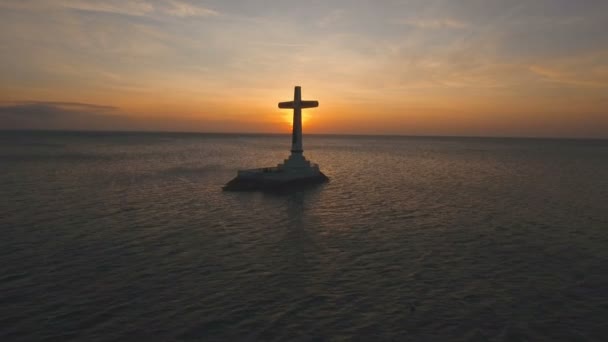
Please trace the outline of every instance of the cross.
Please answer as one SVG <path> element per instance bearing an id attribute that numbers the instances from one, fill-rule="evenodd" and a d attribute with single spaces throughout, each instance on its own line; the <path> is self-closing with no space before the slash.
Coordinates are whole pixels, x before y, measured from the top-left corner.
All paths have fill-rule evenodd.
<path id="1" fill-rule="evenodd" d="M 292 139 L 292 144 L 291 153 L 303 153 L 302 142 L 302 123 L 301 112 L 302 108 L 311 108 L 318 107 L 319 105 L 318 101 L 303 101 L 301 98 L 301 86 L 296 86 L 294 90 L 294 100 L 287 102 L 280 102 L 278 105 L 279 108 L 286 109 L 293 109 L 293 116 Z"/>

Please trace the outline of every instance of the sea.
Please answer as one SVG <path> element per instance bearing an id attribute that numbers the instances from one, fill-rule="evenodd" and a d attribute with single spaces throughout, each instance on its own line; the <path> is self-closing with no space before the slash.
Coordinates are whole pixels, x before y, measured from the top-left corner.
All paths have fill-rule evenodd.
<path id="1" fill-rule="evenodd" d="M 0 341 L 608 341 L 608 140 L 305 135 L 304 156 L 318 164 L 331 181 L 315 187 L 275 193 L 224 193 L 221 187 L 235 176 L 238 169 L 273 166 L 288 158 L 291 138 L 286 135 L 93 132 L 0 131 Z"/>

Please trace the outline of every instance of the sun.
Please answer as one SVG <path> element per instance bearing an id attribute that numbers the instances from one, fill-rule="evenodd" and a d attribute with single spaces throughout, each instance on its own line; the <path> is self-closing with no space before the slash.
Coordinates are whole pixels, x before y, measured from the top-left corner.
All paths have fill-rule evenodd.
<path id="1" fill-rule="evenodd" d="M 288 112 L 282 113 L 282 117 L 281 115 L 282 120 L 287 126 L 290 130 L 292 129 L 293 121 L 293 113 L 294 112 L 290 111 Z M 302 126 L 305 128 L 310 119 L 310 117 L 307 113 L 303 111 L 302 114 Z"/>

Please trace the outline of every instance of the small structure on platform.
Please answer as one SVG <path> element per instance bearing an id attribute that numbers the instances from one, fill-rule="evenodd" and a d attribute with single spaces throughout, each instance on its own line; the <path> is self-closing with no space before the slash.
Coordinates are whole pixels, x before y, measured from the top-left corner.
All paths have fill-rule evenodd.
<path id="1" fill-rule="evenodd" d="M 284 108 L 293 109 L 293 121 L 291 154 L 284 162 L 274 167 L 268 167 L 255 169 L 239 170 L 237 176 L 223 187 L 223 190 L 228 191 L 281 190 L 288 188 L 321 183 L 325 182 L 329 180 L 320 170 L 318 165 L 312 163 L 305 158 L 303 154 L 302 135 L 302 109 L 318 107 L 318 101 L 303 101 L 301 97 L 301 87 L 296 86 L 294 92 L 294 100 L 292 101 L 279 103 L 279 108 Z"/>

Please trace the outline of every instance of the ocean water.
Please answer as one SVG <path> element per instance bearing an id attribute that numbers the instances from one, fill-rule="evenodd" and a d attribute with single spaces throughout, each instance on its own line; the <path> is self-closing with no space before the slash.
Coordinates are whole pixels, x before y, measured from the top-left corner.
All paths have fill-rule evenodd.
<path id="1" fill-rule="evenodd" d="M 607 341 L 608 333 L 608 141 L 576 140 L 449 138 L 304 136 L 305 155 L 320 166 L 332 180 L 324 185 L 288 194 L 224 193 L 220 187 L 234 177 L 238 168 L 273 166 L 288 156 L 290 136 L 128 133 L 0 132 L 0 341 L 254 341 L 367 340 L 458 341 Z"/>

